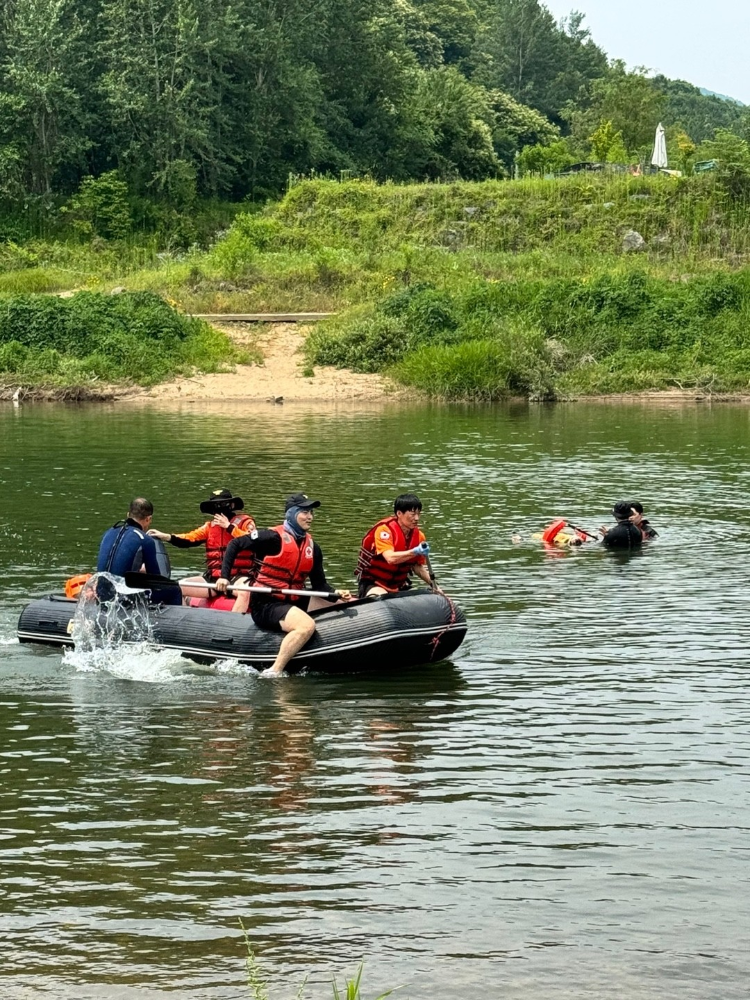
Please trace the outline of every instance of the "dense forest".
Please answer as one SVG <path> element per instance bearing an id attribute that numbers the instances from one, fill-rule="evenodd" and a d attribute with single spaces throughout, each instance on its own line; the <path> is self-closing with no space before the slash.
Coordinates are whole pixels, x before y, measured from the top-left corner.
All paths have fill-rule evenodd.
<path id="1" fill-rule="evenodd" d="M 610 59 L 590 36 L 579 12 L 558 23 L 539 0 L 33 0 L 4 0 L 0 14 L 0 196 L 7 216 L 18 203 L 59 204 L 79 192 L 69 211 L 85 206 L 89 179 L 103 177 L 129 198 L 189 210 L 197 198 L 262 201 L 283 191 L 291 175 L 369 176 L 377 180 L 483 179 L 507 177 L 517 163 L 528 172 L 544 172 L 584 158 L 631 162 L 648 149 L 658 119 L 667 125 L 671 154 L 684 160 L 720 128 L 746 139 L 748 120 L 743 106 L 703 94 L 691 84 L 653 76 Z M 105 219 L 102 235 L 118 236 L 118 218 Z"/>

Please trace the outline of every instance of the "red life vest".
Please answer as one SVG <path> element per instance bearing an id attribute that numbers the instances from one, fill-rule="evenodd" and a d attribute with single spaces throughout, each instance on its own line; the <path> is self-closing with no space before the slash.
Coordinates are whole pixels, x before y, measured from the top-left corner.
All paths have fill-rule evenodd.
<path id="1" fill-rule="evenodd" d="M 395 516 L 380 521 L 367 533 L 362 542 L 355 574 L 359 580 L 375 583 L 390 591 L 400 590 L 407 581 L 410 571 L 420 561 L 417 555 L 411 560 L 395 564 L 389 564 L 384 557 L 376 552 L 375 541 L 377 531 L 382 528 L 388 528 L 394 543 L 394 552 L 404 552 L 412 548 L 412 539 L 417 529 L 412 529 L 407 539 Z"/>
<path id="2" fill-rule="evenodd" d="M 243 514 L 237 514 L 231 519 L 229 530 L 214 524 L 210 525 L 206 542 L 206 559 L 207 575 L 214 580 L 220 578 L 222 562 L 228 546 L 233 537 L 232 530 L 238 528 L 247 533 L 255 529 L 255 522 L 250 516 Z M 255 560 L 254 554 L 249 550 L 243 550 L 238 553 L 233 566 L 233 575 L 248 575 L 253 568 Z"/>
<path id="3" fill-rule="evenodd" d="M 267 586 L 277 588 L 301 589 L 313 568 L 313 538 L 308 532 L 300 544 L 282 525 L 270 529 L 280 534 L 282 545 L 281 552 L 274 556 L 266 556 L 261 563 L 255 582 L 255 586 Z M 296 602 L 300 598 L 289 595 L 273 595 L 280 600 Z"/>

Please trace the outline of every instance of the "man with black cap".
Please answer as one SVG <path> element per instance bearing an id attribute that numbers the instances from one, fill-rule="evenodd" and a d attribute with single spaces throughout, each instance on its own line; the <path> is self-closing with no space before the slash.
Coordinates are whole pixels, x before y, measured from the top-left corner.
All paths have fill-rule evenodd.
<path id="1" fill-rule="evenodd" d="M 229 544 L 222 566 L 221 578 L 215 583 L 218 591 L 226 590 L 235 567 L 236 556 L 244 550 L 252 550 L 262 544 L 267 551 L 253 584 L 276 589 L 303 589 L 308 577 L 313 589 L 331 593 L 330 599 L 278 594 L 253 594 L 250 610 L 255 624 L 263 630 L 286 633 L 274 663 L 265 673 L 272 676 L 281 674 L 290 660 L 312 637 L 316 628 L 315 621 L 307 612 L 338 600 L 349 601 L 354 598 L 347 590 L 333 590 L 325 576 L 322 551 L 309 532 L 313 519 L 313 510 L 320 507 L 320 501 L 310 499 L 305 493 L 294 493 L 286 499 L 284 523 L 265 532 L 254 532 L 255 538 L 248 536 L 235 539 Z M 237 600 L 234 611 L 247 610 L 247 603 Z M 271 551 L 267 536 L 274 536 L 277 540 Z"/>
<path id="2" fill-rule="evenodd" d="M 203 577 L 191 577 L 181 580 L 182 591 L 186 596 L 206 597 L 207 592 L 205 586 L 192 586 L 215 581 L 220 576 L 222 561 L 231 540 L 247 535 L 255 530 L 255 522 L 249 515 L 240 513 L 244 508 L 244 501 L 230 490 L 222 487 L 213 491 L 207 500 L 200 503 L 200 511 L 212 517 L 195 530 L 180 534 L 165 533 L 151 528 L 149 535 L 180 548 L 189 548 L 206 544 L 206 568 Z M 253 552 L 246 552 L 238 559 L 236 570 L 237 574 L 246 574 L 251 571 L 254 561 Z"/>
<path id="3" fill-rule="evenodd" d="M 603 545 L 609 549 L 627 550 L 641 547 L 643 541 L 657 537 L 657 532 L 643 516 L 644 508 L 639 502 L 629 500 L 619 502 L 614 505 L 612 513 L 616 521 L 615 527 L 607 528 L 600 528 Z"/>

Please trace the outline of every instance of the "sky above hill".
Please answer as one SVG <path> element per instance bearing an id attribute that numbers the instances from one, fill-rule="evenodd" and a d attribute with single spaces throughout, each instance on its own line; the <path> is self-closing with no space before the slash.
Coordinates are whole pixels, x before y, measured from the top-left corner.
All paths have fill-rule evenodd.
<path id="1" fill-rule="evenodd" d="M 750 41 L 750 0 L 652 0 L 647 4 L 629 4 L 608 0 L 542 0 L 557 19 L 577 9 L 583 12 L 594 39 L 612 58 L 621 58 L 631 67 L 641 65 L 672 78 L 681 79 L 750 104 L 750 75 L 747 68 L 747 48 Z"/>

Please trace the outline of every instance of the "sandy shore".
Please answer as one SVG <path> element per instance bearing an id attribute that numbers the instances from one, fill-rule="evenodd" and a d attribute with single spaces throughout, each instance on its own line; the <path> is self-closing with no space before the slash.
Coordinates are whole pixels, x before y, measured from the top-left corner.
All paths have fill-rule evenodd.
<path id="1" fill-rule="evenodd" d="M 306 377 L 303 373 L 305 362 L 302 349 L 309 328 L 291 323 L 267 325 L 257 336 L 257 328 L 253 328 L 252 343 L 260 348 L 265 358 L 263 365 L 238 365 L 236 371 L 220 374 L 197 375 L 126 394 L 121 399 L 134 402 L 161 400 L 165 401 L 242 400 L 250 402 L 271 401 L 298 402 L 344 402 L 404 398 L 415 395 L 400 388 L 381 376 L 355 373 L 347 370 L 316 366 L 313 377 Z M 250 337 L 246 324 L 215 324 L 239 344 L 246 343 Z"/>

